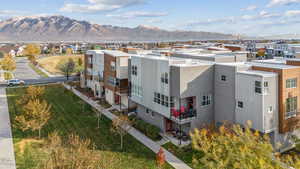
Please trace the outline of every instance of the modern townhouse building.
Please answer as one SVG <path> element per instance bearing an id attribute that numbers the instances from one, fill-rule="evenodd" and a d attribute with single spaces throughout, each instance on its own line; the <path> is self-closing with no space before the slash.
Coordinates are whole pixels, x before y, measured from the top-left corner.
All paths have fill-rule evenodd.
<path id="1" fill-rule="evenodd" d="M 128 107 L 128 59 L 130 56 L 129 54 L 120 51 L 104 50 L 91 50 L 86 52 L 85 59 L 85 69 L 83 78 L 83 82 L 82 86 L 89 88 L 94 92 L 95 97 L 100 98 L 105 98 L 106 101 L 112 105 L 118 105 L 118 109 L 127 109 Z"/>
<path id="2" fill-rule="evenodd" d="M 84 80 L 84 84 L 81 85 L 89 88 L 94 92 L 94 96 L 98 98 L 100 98 L 104 97 L 105 93 L 104 84 L 104 51 L 98 50 L 89 50 L 85 55 L 85 68 L 84 75 L 85 73 Z"/>
<path id="3" fill-rule="evenodd" d="M 131 55 L 130 54 L 119 51 L 106 50 L 105 52 L 104 50 L 104 82 L 105 94 L 105 98 L 107 102 L 113 105 L 119 105 L 121 110 L 122 109 L 127 109 L 128 107 L 128 90 L 129 92 L 128 83 L 128 59 L 129 59 Z"/>
<path id="4" fill-rule="evenodd" d="M 276 147 L 280 151 L 292 145 L 291 135 L 300 135 L 298 128 L 300 124 L 299 102 L 300 88 L 300 59 L 276 59 L 247 62 L 243 53 L 211 54 L 199 54 L 183 52 L 179 53 L 173 52 L 172 57 L 159 54 L 143 54 L 135 55 L 117 51 L 105 51 L 88 51 L 86 55 L 85 84 L 94 91 L 96 96 L 105 98 L 111 105 L 121 105 L 120 109 L 130 107 L 129 101 L 135 103 L 137 116 L 147 122 L 157 126 L 167 135 L 181 134 L 181 138 L 186 138 L 189 132 L 196 128 L 213 123 L 219 125 L 225 122 L 244 125 L 251 120 L 253 129 L 257 130 L 261 133 L 269 135 L 273 144 L 281 143 L 282 147 Z"/>
<path id="5" fill-rule="evenodd" d="M 268 134 L 274 144 L 280 143 L 283 145 L 277 149 L 282 150 L 292 144 L 291 135 L 299 135 L 297 128 L 300 123 L 298 117 L 299 94 L 300 60 L 290 60 L 280 63 L 273 62 L 269 63 L 261 62 L 214 62 L 191 59 L 147 55 L 143 56 L 131 56 L 130 63 L 129 79 L 131 86 L 131 90 L 130 99 L 137 104 L 137 115 L 142 119 L 161 128 L 162 132 L 167 133 L 174 131 L 179 131 L 186 134 L 196 128 L 209 124 L 214 123 L 218 125 L 225 122 L 246 125 L 248 121 L 252 122 L 252 128 L 259 131 L 263 134 Z"/>
<path id="6" fill-rule="evenodd" d="M 197 127 L 204 123 L 213 122 L 214 118 L 213 113 L 214 106 L 212 101 L 214 93 L 213 87 L 214 75 L 213 63 L 211 62 L 195 60 L 152 55 L 146 55 L 144 56 L 132 56 L 129 62 L 130 62 L 129 80 L 131 85 L 131 90 L 130 99 L 137 104 L 137 116 L 144 120 L 157 126 L 165 133 L 180 130 L 185 132 L 186 136 L 190 130 Z"/>

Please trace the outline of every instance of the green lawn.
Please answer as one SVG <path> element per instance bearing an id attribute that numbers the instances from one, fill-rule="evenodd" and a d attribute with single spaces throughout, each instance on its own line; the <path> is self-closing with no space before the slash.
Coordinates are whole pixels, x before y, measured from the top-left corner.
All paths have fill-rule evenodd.
<path id="1" fill-rule="evenodd" d="M 29 63 L 29 66 L 38 74 L 42 77 L 48 77 L 48 75 L 47 74 L 43 72 L 31 63 Z"/>
<path id="2" fill-rule="evenodd" d="M 103 116 L 100 125 L 101 123 L 100 129 L 97 129 L 97 120 L 94 115 L 90 106 L 85 106 L 85 112 L 82 112 L 82 105 L 77 103 L 81 102 L 79 98 L 69 91 L 65 90 L 61 85 L 52 85 L 46 87 L 46 92 L 44 97 L 52 106 L 51 110 L 53 114 L 52 118 L 47 125 L 43 128 L 42 133 L 43 138 L 46 138 L 48 134 L 55 130 L 59 131 L 60 135 L 66 138 L 68 134 L 74 133 L 78 134 L 81 138 L 89 138 L 96 146 L 98 151 L 101 155 L 101 163 L 106 165 L 106 169 L 153 169 L 157 168 L 154 153 L 131 136 L 127 135 L 124 140 L 124 149 L 120 151 L 119 137 L 110 131 L 111 125 L 111 121 Z M 37 167 L 41 160 L 46 159 L 48 150 L 45 148 L 43 140 L 36 140 L 37 133 L 27 132 L 23 132 L 12 125 L 17 166 L 21 169 L 26 169 L 37 168 Z M 7 91 L 9 107 L 12 123 L 14 125 L 14 117 L 21 112 L 21 108 L 16 104 L 16 100 L 25 92 L 25 88 L 8 88 Z M 168 164 L 164 168 L 172 168 Z"/>

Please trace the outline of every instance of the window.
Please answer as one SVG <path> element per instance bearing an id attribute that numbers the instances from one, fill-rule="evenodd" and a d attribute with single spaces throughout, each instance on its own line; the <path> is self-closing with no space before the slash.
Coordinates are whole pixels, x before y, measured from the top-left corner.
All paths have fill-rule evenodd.
<path id="1" fill-rule="evenodd" d="M 297 97 L 290 97 L 292 98 L 287 98 L 286 101 L 286 111 L 285 118 L 287 119 L 293 117 L 295 117 L 297 113 Z"/>
<path id="2" fill-rule="evenodd" d="M 167 84 L 168 84 L 169 80 L 168 77 L 168 73 L 165 73 L 161 74 L 161 82 Z"/>
<path id="3" fill-rule="evenodd" d="M 239 108 L 243 108 L 243 102 L 242 101 L 238 101 L 238 106 Z"/>
<path id="4" fill-rule="evenodd" d="M 269 106 L 267 110 L 269 114 L 270 113 L 273 113 L 273 107 L 271 106 Z"/>
<path id="5" fill-rule="evenodd" d="M 133 65 L 131 68 L 131 74 L 137 76 L 137 66 Z"/>
<path id="6" fill-rule="evenodd" d="M 115 71 L 117 69 L 115 68 L 116 66 L 115 62 L 111 62 L 111 71 Z"/>
<path id="7" fill-rule="evenodd" d="M 170 107 L 173 108 L 175 107 L 174 98 L 172 95 L 170 98 Z"/>
<path id="8" fill-rule="evenodd" d="M 161 95 L 161 103 L 164 107 L 165 103 L 165 96 L 163 95 Z"/>
<path id="9" fill-rule="evenodd" d="M 262 91 L 262 86 L 261 81 L 255 81 L 255 93 L 260 93 L 261 95 Z"/>
<path id="10" fill-rule="evenodd" d="M 269 84 L 266 80 L 264 83 L 264 94 L 268 94 L 269 92 Z"/>
<path id="11" fill-rule="evenodd" d="M 159 96 L 162 96 L 158 93 L 154 93 L 154 102 L 158 104 L 161 104 L 161 97 Z"/>
<path id="12" fill-rule="evenodd" d="M 146 109 L 146 113 L 149 114 L 151 111 L 148 109 Z"/>
<path id="13" fill-rule="evenodd" d="M 211 103 L 211 98 L 212 100 L 211 95 L 206 95 L 202 97 L 202 106 L 210 105 Z"/>
<path id="14" fill-rule="evenodd" d="M 226 81 L 226 76 L 224 75 L 222 75 L 221 78 L 222 81 Z"/>
<path id="15" fill-rule="evenodd" d="M 151 112 L 151 115 L 154 119 L 155 115 L 155 114 L 152 110 Z"/>
<path id="16" fill-rule="evenodd" d="M 286 82 L 286 88 L 296 88 L 297 86 L 297 78 L 292 78 L 294 79 L 287 79 Z"/>

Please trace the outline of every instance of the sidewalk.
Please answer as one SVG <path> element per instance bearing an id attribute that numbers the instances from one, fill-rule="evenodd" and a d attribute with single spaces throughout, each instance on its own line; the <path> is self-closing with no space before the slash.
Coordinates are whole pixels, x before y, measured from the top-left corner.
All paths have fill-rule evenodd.
<path id="1" fill-rule="evenodd" d="M 152 140 L 145 136 L 145 135 L 134 128 L 131 128 L 128 133 L 134 137 L 143 144 L 154 152 L 157 153 L 161 147 L 161 146 Z M 71 87 L 65 84 L 64 85 L 65 87 L 70 90 L 76 95 L 86 102 L 99 111 L 101 111 L 103 115 L 112 120 L 116 118 L 117 118 L 117 116 L 111 113 L 106 109 L 104 109 L 99 105 L 95 102 L 79 92 L 73 88 L 71 90 Z M 175 156 L 171 153 L 167 151 L 167 150 L 163 148 L 166 157 L 166 161 L 172 166 L 176 169 L 192 169 L 182 161 Z"/>
<path id="2" fill-rule="evenodd" d="M 10 120 L 9 115 L 8 107 L 5 88 L 1 87 L 0 90 L 0 169 L 16 169 L 14 152 L 13 145 L 13 141 L 12 137 Z"/>

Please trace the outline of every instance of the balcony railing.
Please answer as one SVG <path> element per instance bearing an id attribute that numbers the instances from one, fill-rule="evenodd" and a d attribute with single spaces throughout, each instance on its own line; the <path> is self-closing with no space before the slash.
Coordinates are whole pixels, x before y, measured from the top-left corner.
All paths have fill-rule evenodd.
<path id="1" fill-rule="evenodd" d="M 195 109 L 191 109 L 181 108 L 181 110 L 171 109 L 171 120 L 172 120 L 180 124 L 183 124 L 188 123 L 192 121 L 196 118 L 197 114 Z"/>

